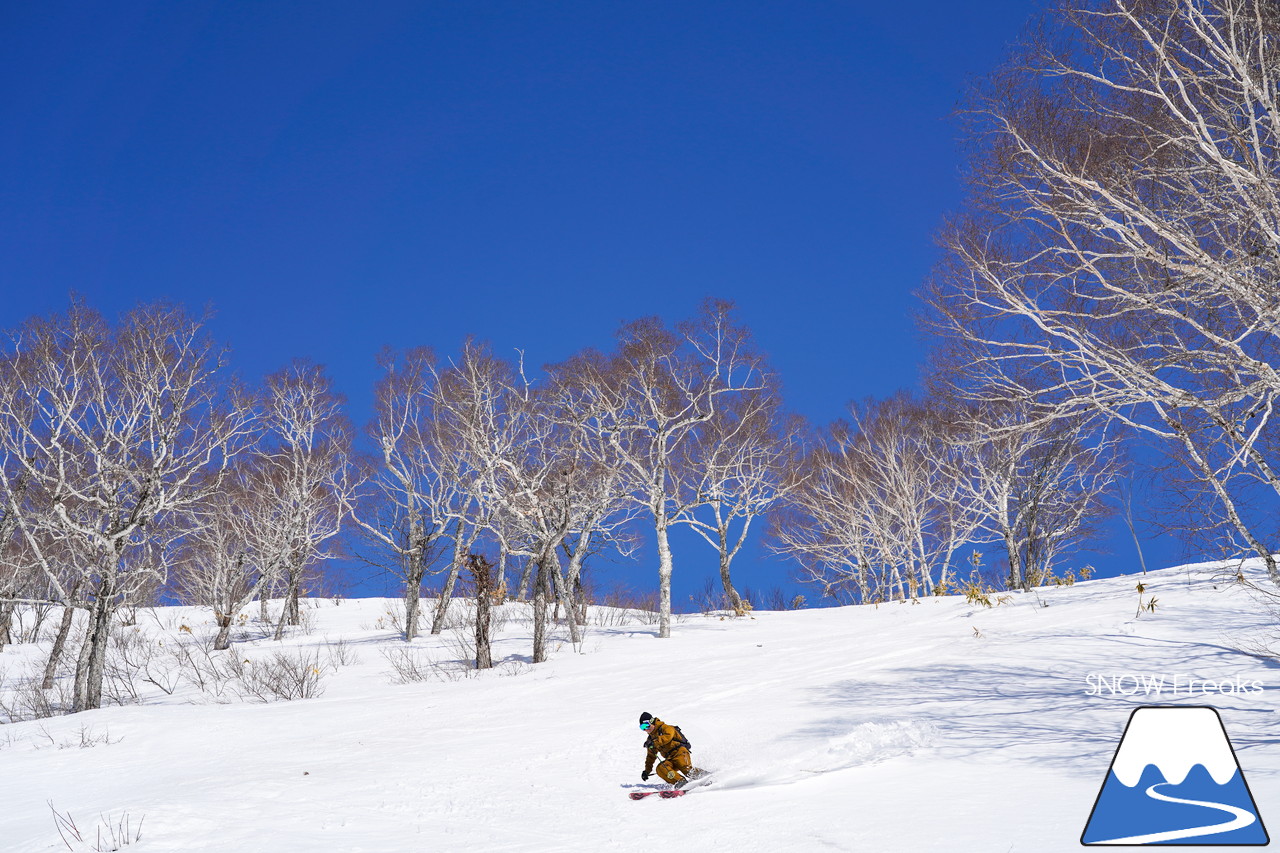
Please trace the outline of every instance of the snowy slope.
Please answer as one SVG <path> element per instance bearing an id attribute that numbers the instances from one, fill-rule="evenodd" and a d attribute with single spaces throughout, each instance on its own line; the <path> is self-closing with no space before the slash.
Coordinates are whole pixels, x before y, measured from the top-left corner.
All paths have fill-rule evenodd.
<path id="1" fill-rule="evenodd" d="M 533 667 L 518 662 L 528 651 L 528 627 L 512 617 L 495 655 L 508 663 L 480 676 L 395 685 L 384 651 L 404 646 L 387 624 L 385 599 L 314 603 L 312 629 L 277 644 L 262 638 L 236 645 L 247 658 L 344 639 L 348 663 L 327 679 L 323 697 L 290 702 L 214 704 L 188 689 L 129 706 L 0 727 L 0 851 L 64 851 L 47 803 L 76 820 L 88 839 L 100 823 L 145 819 L 137 851 L 646 851 L 659 850 L 1074 851 L 1132 708 L 1151 703 L 1211 704 L 1219 709 L 1263 818 L 1280 828 L 1280 753 L 1276 663 L 1237 651 L 1267 633 L 1268 615 L 1238 587 L 1216 586 L 1206 569 L 1179 568 L 1153 573 L 1144 579 L 1159 608 L 1136 619 L 1135 577 L 1117 578 L 1039 590 L 988 609 L 953 596 L 923 602 L 756 615 L 754 619 L 685 618 L 664 641 L 649 624 L 592 625 L 580 652 L 564 643 L 548 663 Z M 678 724 L 693 742 L 695 762 L 718 773 L 714 786 L 677 800 L 628 800 L 643 765 L 641 710 Z M 174 607 L 140 620 L 153 637 L 175 643 L 208 632 L 207 615 Z M 442 661 L 459 656 L 449 633 L 414 643 L 416 652 Z M 12 682 L 38 650 L 18 645 L 0 653 L 0 667 Z M 1259 686 L 1225 695 L 1188 695 L 1187 679 Z M 1142 676 L 1166 679 L 1163 696 L 1113 694 L 1100 683 L 1131 693 Z"/>

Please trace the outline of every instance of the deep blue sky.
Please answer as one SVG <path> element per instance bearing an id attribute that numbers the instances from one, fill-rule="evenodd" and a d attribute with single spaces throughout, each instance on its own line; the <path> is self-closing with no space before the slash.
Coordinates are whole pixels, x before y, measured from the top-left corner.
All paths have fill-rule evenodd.
<path id="1" fill-rule="evenodd" d="M 966 80 L 996 65 L 1035 7 L 1022 0 L 973 3 L 755 2 L 380 2 L 372 3 L 7 3 L 0 15 L 0 326 L 63 307 L 71 289 L 108 314 L 157 297 L 216 308 L 215 333 L 233 347 L 235 368 L 254 379 L 301 355 L 326 364 L 363 423 L 379 348 L 426 344 L 448 353 L 469 333 L 492 340 L 498 350 L 523 347 L 531 364 L 557 361 L 585 345 L 607 346 L 619 322 L 647 314 L 686 317 L 706 294 L 734 299 L 784 379 L 789 406 L 820 424 L 840 416 L 847 401 L 915 385 L 925 345 L 910 321 L 913 294 L 935 257 L 932 233 L 960 197 L 957 128 L 949 118 Z M 692 544 L 677 555 L 676 600 L 684 600 L 714 569 L 713 553 Z M 742 580 L 761 588 L 786 581 L 777 565 L 752 562 Z M 1132 568 L 1132 545 L 1118 541 L 1115 556 L 1089 558 L 1109 572 Z M 647 567 L 634 584 L 653 583 Z"/>

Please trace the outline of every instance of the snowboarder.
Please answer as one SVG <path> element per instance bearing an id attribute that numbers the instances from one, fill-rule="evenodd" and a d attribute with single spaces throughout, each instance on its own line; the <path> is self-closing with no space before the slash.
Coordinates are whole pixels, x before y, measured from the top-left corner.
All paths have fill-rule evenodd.
<path id="1" fill-rule="evenodd" d="M 682 788 L 690 781 L 705 775 L 705 771 L 692 766 L 691 755 L 691 745 L 678 726 L 665 723 L 647 712 L 640 715 L 639 728 L 649 734 L 644 744 L 647 752 L 642 781 L 647 781 L 654 769 L 655 762 L 660 755 L 663 759 L 656 770 L 658 776 L 678 789 Z"/>

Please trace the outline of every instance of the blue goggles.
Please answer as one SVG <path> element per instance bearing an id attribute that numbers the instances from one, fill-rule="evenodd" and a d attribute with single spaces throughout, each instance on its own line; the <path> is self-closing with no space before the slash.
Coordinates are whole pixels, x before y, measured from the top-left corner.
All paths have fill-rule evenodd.
<path id="1" fill-rule="evenodd" d="M 639 723 L 639 727 L 642 731 L 646 731 L 650 729 L 652 725 L 650 721 Z"/>

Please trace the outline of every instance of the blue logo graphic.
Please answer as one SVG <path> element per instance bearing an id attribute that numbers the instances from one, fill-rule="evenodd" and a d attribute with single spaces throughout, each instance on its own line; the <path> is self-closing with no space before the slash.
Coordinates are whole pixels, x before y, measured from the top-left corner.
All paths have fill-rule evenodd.
<path id="1" fill-rule="evenodd" d="M 1189 706 L 1151 706 L 1133 711 L 1080 841 L 1085 845 L 1213 845 L 1264 846 L 1270 841 L 1217 711 L 1211 707 Z"/>

